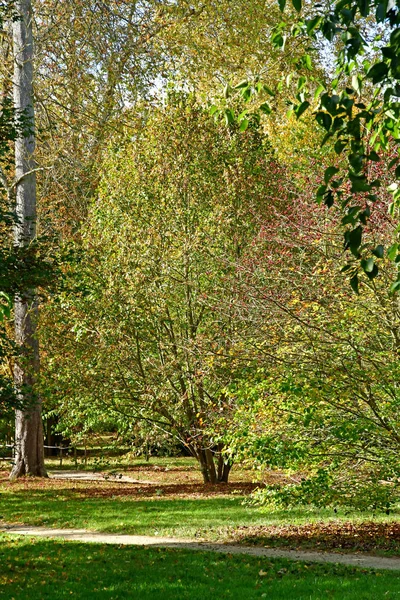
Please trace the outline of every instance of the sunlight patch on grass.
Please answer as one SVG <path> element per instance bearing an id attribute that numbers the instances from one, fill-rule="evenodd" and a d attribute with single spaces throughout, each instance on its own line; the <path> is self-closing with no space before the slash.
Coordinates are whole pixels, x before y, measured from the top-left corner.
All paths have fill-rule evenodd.
<path id="1" fill-rule="evenodd" d="M 312 564 L 275 559 L 193 552 L 183 550 L 128 547 L 32 539 L 0 535 L 0 597 L 22 600 L 58 600 L 69 596 L 79 600 L 113 600 L 129 598 L 154 599 L 161 593 L 164 600 L 207 600 L 268 598 L 268 600 L 287 600 L 292 597 L 298 600 L 320 600 L 326 598 L 337 600 L 373 600 L 377 598 L 394 599 L 398 597 L 400 578 L 396 574 L 334 565 Z"/>

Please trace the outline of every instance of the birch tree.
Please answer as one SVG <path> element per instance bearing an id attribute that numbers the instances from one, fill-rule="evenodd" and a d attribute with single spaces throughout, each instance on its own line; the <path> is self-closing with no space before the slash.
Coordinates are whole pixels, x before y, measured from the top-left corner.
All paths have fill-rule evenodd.
<path id="1" fill-rule="evenodd" d="M 14 75 L 14 102 L 16 111 L 25 114 L 29 119 L 31 131 L 29 135 L 18 135 L 15 144 L 15 189 L 17 222 L 15 228 L 15 245 L 19 247 L 29 246 L 36 237 L 36 183 L 35 164 L 33 156 L 35 145 L 33 96 L 33 57 L 32 6 L 30 0 L 21 0 L 16 3 L 16 9 L 19 16 L 13 23 Z M 16 424 L 15 437 L 16 451 L 15 462 L 10 477 L 15 478 L 23 475 L 46 476 L 44 464 L 43 437 L 41 414 L 41 402 L 39 397 L 35 395 L 34 386 L 39 368 L 39 350 L 36 332 L 38 313 L 38 303 L 35 289 L 26 289 L 15 297 L 15 333 L 16 341 L 21 350 L 19 357 L 14 366 L 14 382 L 19 395 L 24 405 L 24 410 L 16 410 Z"/>

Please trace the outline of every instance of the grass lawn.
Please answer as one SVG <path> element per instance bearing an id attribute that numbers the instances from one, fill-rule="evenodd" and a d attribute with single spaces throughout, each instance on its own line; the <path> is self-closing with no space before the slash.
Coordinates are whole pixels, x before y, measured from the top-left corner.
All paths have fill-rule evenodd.
<path id="1" fill-rule="evenodd" d="M 15 482 L 8 482 L 6 471 L 0 478 L 0 522 L 72 528 L 83 528 L 97 531 L 143 535 L 160 535 L 216 541 L 233 541 L 274 546 L 377 551 L 388 554 L 400 554 L 400 536 L 399 509 L 388 515 L 384 513 L 353 513 L 308 507 L 280 510 L 246 504 L 244 494 L 249 493 L 248 482 L 237 482 L 224 486 L 203 486 L 196 472 L 193 479 L 193 465 L 186 459 L 164 459 L 148 465 L 141 463 L 132 466 L 128 474 L 140 480 L 144 484 L 126 484 L 113 481 L 76 481 L 48 479 L 22 479 Z"/>
<path id="2" fill-rule="evenodd" d="M 65 598 L 107 600 L 134 598 L 139 600 L 154 599 L 162 595 L 163 600 L 220 600 L 224 599 L 313 600 L 335 599 L 340 600 L 357 600 L 398 599 L 400 586 L 400 576 L 393 572 L 375 571 L 332 565 L 310 564 L 284 560 L 194 552 L 179 550 L 86 544 L 0 535 L 0 598 L 19 600 L 57 600 Z"/>
<path id="3" fill-rule="evenodd" d="M 347 520 L 352 517 L 355 522 L 371 519 L 371 513 L 352 514 L 325 509 L 301 507 L 295 509 L 277 510 L 262 508 L 246 504 L 242 496 L 202 496 L 194 498 L 165 497 L 155 491 L 155 497 L 141 499 L 140 494 L 131 494 L 129 487 L 107 483 L 83 483 L 57 482 L 56 486 L 53 481 L 37 482 L 24 481 L 25 485 L 19 484 L 4 485 L 0 494 L 0 515 L 4 522 L 63 527 L 85 528 L 99 531 L 143 535 L 168 535 L 180 537 L 200 537 L 210 540 L 220 539 L 229 529 L 241 526 L 274 525 L 290 524 L 295 525 L 327 520 Z M 395 517 L 382 514 L 374 516 L 377 520 L 390 520 Z"/>

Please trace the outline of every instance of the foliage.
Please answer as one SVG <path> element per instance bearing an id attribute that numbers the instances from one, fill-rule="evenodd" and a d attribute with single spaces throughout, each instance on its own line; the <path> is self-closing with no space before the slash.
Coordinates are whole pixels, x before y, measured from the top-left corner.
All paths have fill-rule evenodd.
<path id="1" fill-rule="evenodd" d="M 48 415 L 60 417 L 59 427 L 77 443 L 93 432 L 118 431 L 120 440 L 144 448 L 184 447 L 200 460 L 205 479 L 224 479 L 236 454 L 263 466 L 267 464 L 305 473 L 295 486 L 270 491 L 281 501 L 385 507 L 397 498 L 399 470 L 398 363 L 400 264 L 397 215 L 398 205 L 398 105 L 399 3 L 338 0 L 327 4 L 228 0 L 209 2 L 112 1 L 107 3 L 71 1 L 60 11 L 55 0 L 44 0 L 36 5 L 36 100 L 39 118 L 37 159 L 40 194 L 40 231 L 64 238 L 70 258 L 63 265 L 66 287 L 50 293 L 40 334 L 44 350 L 42 384 Z M 0 215 L 0 410 L 16 401 L 12 386 L 12 296 L 31 287 L 47 287 L 57 252 L 37 240 L 24 250 L 13 248 L 11 235 L 15 219 L 10 204 L 15 186 L 10 150 L 18 130 L 26 127 L 7 98 L 9 49 L 3 35 L 2 108 L 0 112 L 0 160 L 4 192 Z M 164 83 L 172 79 L 208 103 L 217 86 L 235 76 L 239 84 L 225 86 L 225 100 L 211 108 L 212 119 L 195 99 L 176 93 Z M 335 56 L 337 72 L 333 80 L 323 61 L 327 51 Z M 342 275 L 338 221 L 349 257 Z M 345 276 L 356 293 L 364 289 L 363 299 L 350 297 L 342 282 Z M 318 188 L 319 207 L 312 208 L 310 188 Z M 388 201 L 387 186 L 394 193 L 394 203 Z"/>
<path id="2" fill-rule="evenodd" d="M 126 126 L 125 109 L 149 94 L 162 66 L 162 58 L 155 48 L 154 39 L 170 22 L 158 17 L 159 0 L 132 2 L 128 0 L 111 0 L 106 3 L 90 1 L 72 0 L 59 9 L 58 0 L 36 1 L 34 27 L 36 63 L 35 80 L 35 106 L 37 126 L 37 147 L 35 158 L 42 171 L 38 172 L 39 218 L 42 233 L 60 236 L 63 240 L 78 239 L 80 227 L 87 214 L 88 207 L 98 185 L 99 165 L 107 148 L 109 137 Z"/>
<path id="3" fill-rule="evenodd" d="M 336 138 L 335 150 L 339 156 L 345 152 L 349 169 L 343 179 L 335 178 L 338 172 L 332 165 L 325 172 L 325 185 L 320 188 L 318 195 L 329 207 L 337 199 L 345 213 L 341 223 L 352 225 L 345 233 L 345 245 L 360 262 L 361 267 L 370 279 L 378 275 L 378 266 L 374 263 L 383 257 L 383 248 L 369 248 L 373 256 L 366 260 L 363 233 L 378 198 L 376 191 L 382 183 L 379 177 L 375 179 L 373 171 L 369 165 L 382 160 L 382 154 L 393 144 L 397 145 L 400 139 L 398 129 L 399 115 L 398 57 L 399 53 L 398 41 L 400 30 L 399 4 L 384 2 L 338 1 L 324 13 L 315 15 L 298 26 L 314 40 L 319 33 L 331 42 L 338 36 L 342 43 L 337 62 L 337 77 L 332 84 L 332 90 L 320 90 L 319 95 L 319 107 L 315 117 L 326 131 L 325 139 Z M 376 34 L 372 43 L 366 22 L 371 15 L 375 16 Z M 394 197 L 390 210 L 393 215 L 396 211 L 399 195 L 395 182 L 390 187 Z M 391 167 L 398 163 L 397 149 Z M 400 281 L 391 286 L 393 292 L 400 286 Z M 371 64 L 371 49 L 377 56 Z M 296 107 L 297 115 L 301 112 L 303 104 Z M 383 27 L 389 27 L 389 35 L 385 34 Z M 355 283 L 358 273 L 353 273 Z"/>
<path id="4" fill-rule="evenodd" d="M 330 142 L 339 158 L 325 168 L 324 180 L 318 188 L 317 199 L 330 208 L 336 201 L 342 212 L 339 218 L 344 229 L 344 245 L 354 259 L 350 262 L 352 288 L 357 294 L 360 270 L 371 281 L 378 275 L 380 262 L 385 254 L 396 263 L 398 242 L 396 233 L 385 247 L 372 245 L 367 234 L 371 216 L 375 212 L 382 180 L 375 172 L 375 165 L 384 160 L 388 153 L 392 154 L 389 164 L 392 180 L 388 189 L 393 193 L 393 201 L 389 209 L 392 215 L 397 214 L 400 193 L 396 181 L 399 174 L 398 160 L 399 124 L 398 46 L 400 16 L 398 3 L 341 0 L 327 5 L 311 6 L 295 0 L 292 7 L 301 14 L 295 23 L 291 25 L 293 15 L 290 11 L 281 22 L 276 23 L 271 39 L 274 45 L 286 52 L 287 44 L 296 47 L 299 40 L 309 40 L 309 49 L 298 59 L 294 60 L 292 72 L 284 72 L 280 85 L 267 87 L 260 77 L 253 82 L 246 80 L 231 88 L 248 101 L 268 90 L 273 97 L 285 87 L 289 88 L 291 109 L 298 119 L 309 109 L 313 109 L 316 125 L 324 130 L 323 144 Z M 319 63 L 322 55 L 335 54 L 336 72 L 333 80 L 321 75 Z M 271 106 L 263 101 L 255 113 L 271 114 Z M 400 270 L 391 286 L 392 293 L 400 287 Z M 278 2 L 282 12 L 285 8 L 286 1 Z"/>
<path id="5" fill-rule="evenodd" d="M 145 99 L 151 101 L 164 93 L 169 82 L 180 80 L 181 86 L 209 99 L 233 74 L 240 79 L 264 67 L 274 81 L 279 79 L 281 71 L 287 69 L 292 57 L 301 55 L 302 45 L 286 54 L 273 47 L 268 36 L 280 12 L 274 0 L 269 0 L 267 11 L 263 0 L 228 0 L 218 2 L 186 1 L 175 2 L 114 0 L 105 3 L 71 0 L 60 12 L 57 0 L 43 0 L 35 5 L 36 71 L 35 92 L 37 128 L 36 160 L 45 170 L 38 172 L 39 212 L 41 230 L 59 235 L 64 239 L 79 241 L 80 232 L 99 182 L 99 166 L 107 154 L 110 138 L 123 132 L 135 135 L 131 109 Z"/>
<path id="6" fill-rule="evenodd" d="M 294 57 L 300 58 L 304 49 L 300 45 L 285 53 L 271 43 L 271 32 L 281 14 L 275 0 L 223 0 L 206 3 L 198 0 L 189 3 L 185 1 L 163 6 L 159 11 L 165 18 L 170 17 L 171 26 L 163 30 L 157 40 L 164 50 L 166 57 L 164 76 L 169 80 L 180 81 L 182 85 L 208 98 L 217 93 L 221 84 L 226 85 L 233 77 L 239 80 L 260 72 L 267 73 L 271 83 L 279 80 L 282 72 L 288 69 Z M 192 17 L 187 19 L 189 4 Z"/>
<path id="7" fill-rule="evenodd" d="M 117 419 L 119 429 L 130 433 L 136 420 L 146 422 L 154 429 L 169 432 L 200 460 L 206 479 L 215 477 L 209 464 L 218 442 L 215 420 L 233 409 L 221 393 L 221 387 L 234 378 L 244 346 L 234 301 L 241 283 L 238 267 L 258 228 L 259 214 L 268 210 L 264 199 L 267 189 L 273 200 L 278 197 L 269 176 L 276 168 L 266 140 L 256 129 L 249 129 L 245 137 L 220 127 L 190 98 L 181 97 L 173 92 L 165 107 L 154 107 L 133 140 L 116 140 L 105 162 L 98 200 L 92 210 L 90 224 L 84 233 L 84 255 L 71 279 L 71 293 L 61 297 L 53 307 L 53 314 L 46 332 L 46 346 L 51 349 L 46 376 L 54 385 L 48 389 L 59 395 L 64 424 L 85 423 L 90 428 L 96 420 Z M 67 359 L 63 369 L 55 358 L 60 350 Z M 54 322 L 63 333 L 54 338 Z M 61 338 L 62 350 L 56 348 Z"/>
<path id="8" fill-rule="evenodd" d="M 11 316 L 12 304 L 12 295 L 23 288 L 26 279 L 30 280 L 35 278 L 38 265 L 35 254 L 35 249 L 31 248 L 27 251 L 13 246 L 11 236 L 16 217 L 10 204 L 9 189 L 6 178 L 11 169 L 12 164 L 10 160 L 11 144 L 21 132 L 25 133 L 29 132 L 29 123 L 24 115 L 16 115 L 11 101 L 8 97 L 4 97 L 1 102 L 0 113 L 0 182 L 1 186 L 0 193 L 0 416 L 2 416 L 12 408 L 18 405 L 18 400 L 14 391 L 11 371 L 9 367 L 9 362 L 16 350 L 12 340 L 9 335 L 7 323 Z"/>
<path id="9" fill-rule="evenodd" d="M 398 550 L 400 539 L 400 524 L 395 521 L 387 523 L 379 523 L 372 521 L 360 523 L 336 521 L 307 523 L 303 525 L 294 525 L 288 518 L 288 524 L 275 526 L 242 526 L 233 532 L 232 537 L 234 541 L 248 545 L 252 544 L 265 547 L 283 547 L 308 549 L 329 550 L 337 552 L 359 551 L 377 554 L 383 552 L 398 556 Z"/>
<path id="10" fill-rule="evenodd" d="M 333 223 L 326 220 L 322 232 L 318 225 L 319 216 L 304 202 L 296 216 L 291 208 L 291 220 L 286 222 L 286 242 L 289 259 L 270 262 L 249 275 L 248 293 L 254 299 L 248 319 L 257 324 L 259 335 L 254 341 L 254 366 L 241 381 L 237 381 L 226 392 L 239 406 L 235 416 L 235 427 L 228 433 L 233 452 L 257 464 L 302 473 L 303 477 L 294 479 L 291 485 L 274 489 L 272 495 L 286 503 L 308 502 L 318 505 L 343 505 L 365 507 L 388 507 L 397 501 L 400 468 L 398 435 L 400 409 L 398 393 L 399 312 L 398 299 L 387 290 L 393 268 L 389 260 L 381 271 L 382 281 L 366 286 L 362 298 L 353 298 L 343 286 L 343 277 L 337 267 L 341 253 Z M 265 231 L 265 244 L 282 244 L 282 232 L 276 241 L 276 230 Z M 291 266 L 296 256 L 296 270 Z"/>

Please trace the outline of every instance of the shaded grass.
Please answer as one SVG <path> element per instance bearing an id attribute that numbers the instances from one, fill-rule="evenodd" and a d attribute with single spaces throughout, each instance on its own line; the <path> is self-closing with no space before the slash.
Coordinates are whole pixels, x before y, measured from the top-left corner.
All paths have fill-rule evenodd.
<path id="1" fill-rule="evenodd" d="M 229 532 L 241 526 L 261 526 L 290 524 L 295 525 L 325 521 L 346 521 L 361 522 L 371 520 L 371 513 L 357 513 L 335 512 L 329 509 L 320 509 L 301 507 L 295 509 L 275 510 L 243 504 L 244 497 L 232 496 L 188 498 L 164 498 L 160 495 L 150 499 L 140 499 L 140 494 L 116 496 L 111 495 L 103 496 L 92 495 L 92 491 L 98 489 L 99 485 L 77 484 L 73 487 L 63 482 L 57 482 L 57 486 L 51 487 L 51 482 L 45 482 L 42 489 L 30 487 L 28 483 L 23 489 L 12 486 L 3 486 L 3 490 L 0 494 L 0 516 L 4 522 L 61 527 L 84 528 L 98 531 L 144 535 L 158 535 L 205 539 L 214 541 L 229 538 Z M 384 514 L 374 515 L 376 521 L 392 521 L 398 518 L 398 512 L 388 516 Z M 120 490 L 107 483 L 101 483 L 101 489 Z"/>
<path id="2" fill-rule="evenodd" d="M 243 497 L 220 497 L 192 499 L 163 498 L 140 500 L 135 496 L 112 497 L 85 497 L 84 491 L 67 489 L 35 490 L 13 492 L 7 491 L 1 495 L 0 514 L 3 520 L 10 523 L 17 522 L 33 525 L 41 525 L 61 527 L 85 528 L 98 531 L 144 535 L 168 535 L 182 537 L 194 537 L 199 536 L 217 540 L 223 530 L 243 524 L 264 524 L 267 518 L 264 512 L 256 507 L 243 506 Z"/>
<path id="3" fill-rule="evenodd" d="M 400 554 L 399 507 L 389 514 L 303 507 L 279 510 L 275 508 L 250 505 L 243 495 L 251 492 L 250 473 L 237 470 L 239 482 L 217 486 L 200 484 L 193 459 L 181 457 L 153 459 L 149 464 L 140 459 L 133 461 L 124 471 L 141 482 L 137 484 L 126 484 L 115 481 L 77 481 L 54 479 L 23 478 L 9 483 L 6 471 L 0 474 L 0 522 L 67 528 L 81 528 L 102 532 L 168 536 L 213 541 L 230 541 L 247 544 L 353 551 L 358 550 L 384 554 Z M 279 473 L 270 472 L 269 477 L 279 477 Z M 384 523 L 389 525 L 377 527 Z"/>
<path id="4" fill-rule="evenodd" d="M 64 598 L 111 600 L 130 598 L 144 600 L 157 598 L 161 593 L 164 600 L 250 599 L 263 598 L 270 600 L 369 600 L 381 598 L 393 599 L 398 598 L 400 579 L 397 573 L 351 568 L 339 565 L 311 564 L 284 560 L 194 552 L 184 550 L 144 548 L 43 540 L 0 535 L 0 598 L 20 600 L 58 600 Z"/>

